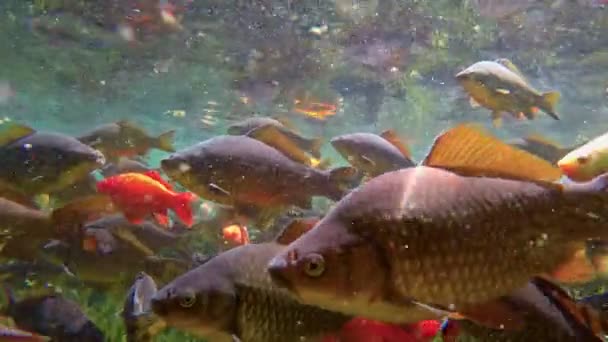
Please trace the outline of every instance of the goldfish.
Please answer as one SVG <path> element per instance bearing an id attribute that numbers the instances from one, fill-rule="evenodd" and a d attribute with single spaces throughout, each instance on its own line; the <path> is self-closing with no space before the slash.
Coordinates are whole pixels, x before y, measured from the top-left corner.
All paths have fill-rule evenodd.
<path id="1" fill-rule="evenodd" d="M 239 246 L 219 254 L 197 267 L 176 278 L 156 293 L 151 301 L 153 311 L 171 327 L 188 332 L 212 341 L 230 341 L 235 337 L 242 342 L 269 342 L 316 341 L 324 335 L 338 331 L 352 317 L 310 306 L 301 304 L 286 291 L 274 286 L 266 269 L 267 262 L 290 241 L 305 231 L 297 220 L 287 226 L 273 241 L 257 244 L 250 244 Z"/>
<path id="2" fill-rule="evenodd" d="M 331 141 L 332 146 L 350 163 L 355 167 L 372 177 L 379 175 L 386 172 L 413 166 L 416 164 L 411 160 L 411 154 L 408 148 L 396 138 L 395 133 L 389 130 L 379 135 L 368 133 L 355 133 L 342 135 L 334 138 Z"/>
<path id="3" fill-rule="evenodd" d="M 91 172 L 105 163 L 105 159 L 102 153 L 88 146 L 69 136 L 58 133 L 37 131 L 27 126 L 19 124 L 9 124 L 3 126 L 0 132 L 0 157 L 6 165 L 0 171 L 0 194 L 4 191 L 6 196 L 12 198 L 12 194 L 21 194 L 29 197 L 39 194 L 47 194 L 64 189 L 87 176 Z"/>
<path id="4" fill-rule="evenodd" d="M 293 111 L 314 119 L 323 121 L 327 119 L 327 118 L 336 114 L 338 107 L 334 104 L 322 102 L 314 102 L 306 103 L 301 100 L 295 99 L 295 105 Z"/>
<path id="5" fill-rule="evenodd" d="M 343 326 L 339 334 L 327 336 L 321 342 L 424 342 L 431 341 L 439 331 L 440 326 L 440 322 L 433 320 L 419 322 L 405 328 L 400 326 L 361 318 L 354 318 Z"/>
<path id="6" fill-rule="evenodd" d="M 150 301 L 157 291 L 157 287 L 154 279 L 144 272 L 140 272 L 136 277 L 134 282 L 127 294 L 123 308 L 122 315 L 127 333 L 127 342 L 142 342 L 153 341 L 153 337 L 165 327 L 165 323 L 152 313 Z"/>
<path id="7" fill-rule="evenodd" d="M 114 204 L 122 211 L 125 216 L 131 223 L 138 224 L 143 223 L 146 217 L 151 214 L 162 225 L 167 226 L 169 222 L 167 214 L 167 210 L 171 208 L 180 220 L 189 227 L 193 224 L 193 215 L 191 207 L 191 202 L 195 200 L 195 195 L 189 192 L 178 193 L 174 192 L 173 187 L 161 177 L 159 173 L 155 171 L 150 171 L 142 174 L 138 173 L 125 173 L 107 178 L 98 182 L 97 187 L 98 192 L 110 196 Z"/>
<path id="8" fill-rule="evenodd" d="M 562 157 L 557 163 L 558 166 L 566 176 L 575 181 L 585 182 L 603 173 L 608 171 L 608 132 L 593 139 Z"/>
<path id="9" fill-rule="evenodd" d="M 608 175 L 603 175 L 586 184 L 558 184 L 559 176 L 548 162 L 512 147 L 499 140 L 493 140 L 467 125 L 460 125 L 439 135 L 425 160 L 418 166 L 390 172 L 376 177 L 347 194 L 310 230 L 291 243 L 269 263 L 268 270 L 276 284 L 290 290 L 302 303 L 340 312 L 388 322 L 405 323 L 438 318 L 454 313 L 489 327 L 516 329 L 522 326 L 523 319 L 498 300 L 526 284 L 532 277 L 543 274 L 567 273 L 566 267 L 576 268 L 589 266 L 570 263 L 592 238 L 606 239 Z M 523 159 L 530 161 L 527 165 L 514 168 Z M 494 166 L 486 160 L 498 160 Z"/>
<path id="10" fill-rule="evenodd" d="M 130 157 L 141 156 L 147 153 L 152 148 L 167 152 L 174 152 L 173 139 L 175 132 L 174 130 L 170 130 L 155 137 L 151 135 L 142 128 L 134 123 L 125 120 L 115 122 L 102 125 L 92 130 L 77 137 L 78 140 L 101 151 L 109 161 L 116 161 L 121 157 Z"/>
<path id="11" fill-rule="evenodd" d="M 242 245 L 247 244 L 250 242 L 247 228 L 238 224 L 233 224 L 222 228 L 222 235 L 224 240 L 231 244 L 238 245 Z"/>
<path id="12" fill-rule="evenodd" d="M 542 94 L 530 86 L 517 69 L 512 69 L 497 61 L 482 61 L 474 64 L 455 75 L 456 79 L 464 89 L 471 97 L 473 106 L 480 105 L 492 111 L 492 119 L 494 126 L 500 127 L 502 112 L 507 112 L 518 118 L 523 117 L 532 121 L 536 116 L 538 109 L 542 110 L 554 119 L 559 121 L 559 117 L 554 110 L 560 96 L 559 92 L 548 92 Z"/>

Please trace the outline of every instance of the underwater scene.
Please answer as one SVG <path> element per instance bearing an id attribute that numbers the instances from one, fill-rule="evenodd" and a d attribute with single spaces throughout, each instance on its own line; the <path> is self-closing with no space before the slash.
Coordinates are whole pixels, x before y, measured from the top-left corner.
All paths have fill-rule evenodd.
<path id="1" fill-rule="evenodd" d="M 0 219 L 0 341 L 219 342 L 277 342 L 606 341 L 608 336 L 608 0 L 0 0 Z"/>

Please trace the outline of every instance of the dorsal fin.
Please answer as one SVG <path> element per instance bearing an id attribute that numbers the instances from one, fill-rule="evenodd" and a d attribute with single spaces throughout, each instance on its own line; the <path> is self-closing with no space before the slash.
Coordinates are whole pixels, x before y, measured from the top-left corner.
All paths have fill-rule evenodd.
<path id="1" fill-rule="evenodd" d="M 247 136 L 262 142 L 274 148 L 290 159 L 296 162 L 309 166 L 314 167 L 318 166 L 319 161 L 311 157 L 291 139 L 279 130 L 276 126 L 270 125 L 264 125 L 266 126 L 261 126 L 247 133 Z"/>
<path id="2" fill-rule="evenodd" d="M 469 176 L 486 176 L 542 182 L 553 182 L 558 180 L 562 175 L 561 171 L 549 162 L 528 152 L 515 148 L 497 138 L 482 131 L 477 125 L 469 124 L 461 124 L 440 134 L 435 140 L 430 151 L 422 163 L 422 165 L 446 169 L 461 174 Z"/>
<path id="3" fill-rule="evenodd" d="M 143 174 L 150 178 L 151 178 L 163 185 L 167 190 L 172 191 L 174 190 L 172 185 L 167 181 L 163 179 L 159 172 L 155 170 L 149 170 L 151 171 L 147 171 Z"/>
<path id="4" fill-rule="evenodd" d="M 400 151 L 402 155 L 410 159 L 411 159 L 411 152 L 408 146 L 399 138 L 394 130 L 390 129 L 381 133 L 380 136 L 390 143 Z"/>
<path id="5" fill-rule="evenodd" d="M 20 139 L 30 135 L 36 132 L 34 129 L 28 126 L 20 124 L 11 124 L 4 128 L 0 133 L 0 146 L 4 146 Z"/>
<path id="6" fill-rule="evenodd" d="M 527 83 L 526 77 L 523 74 L 520 70 L 510 59 L 504 58 L 500 58 L 495 60 L 495 62 L 500 64 L 502 65 L 520 77 Z"/>
<path id="7" fill-rule="evenodd" d="M 275 239 L 276 242 L 283 245 L 287 245 L 295 240 L 303 234 L 312 229 L 320 219 L 319 217 L 310 217 L 306 218 L 298 218 L 293 220 L 285 227 L 282 230 Z"/>

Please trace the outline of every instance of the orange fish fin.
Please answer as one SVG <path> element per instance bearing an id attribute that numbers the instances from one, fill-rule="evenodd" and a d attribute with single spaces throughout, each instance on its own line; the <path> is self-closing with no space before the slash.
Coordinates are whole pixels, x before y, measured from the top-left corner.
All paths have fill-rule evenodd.
<path id="1" fill-rule="evenodd" d="M 152 170 L 142 173 L 148 177 L 153 179 L 163 185 L 167 190 L 172 191 L 174 190 L 172 185 L 167 181 L 163 179 L 159 172 L 155 170 Z"/>
<path id="2" fill-rule="evenodd" d="M 459 310 L 460 314 L 470 320 L 479 324 L 493 329 L 508 330 L 519 330 L 524 328 L 525 324 L 524 317 L 514 308 L 508 303 L 502 299 L 499 299 L 469 307 L 464 310 Z"/>
<path id="3" fill-rule="evenodd" d="M 280 244 L 287 245 L 292 242 L 305 233 L 311 229 L 321 218 L 315 217 L 311 217 L 309 218 L 298 218 L 293 220 L 286 226 L 282 230 L 275 239 L 276 242 Z"/>
<path id="4" fill-rule="evenodd" d="M 399 138 L 394 130 L 390 129 L 381 133 L 380 136 L 390 143 L 400 151 L 402 155 L 408 158 L 411 158 L 411 151 L 407 145 Z"/>
<path id="5" fill-rule="evenodd" d="M 169 227 L 169 218 L 167 213 L 166 211 L 164 212 L 157 212 L 153 213 L 153 215 L 155 219 L 161 226 L 165 227 Z"/>
<path id="6" fill-rule="evenodd" d="M 573 252 L 570 258 L 556 269 L 552 271 L 549 275 L 551 278 L 555 279 L 561 283 L 568 284 L 579 284 L 588 282 L 594 279 L 596 274 L 596 269 L 591 261 L 588 257 L 586 246 L 583 245 L 573 248 Z"/>
<path id="7" fill-rule="evenodd" d="M 187 228 L 191 228 L 193 224 L 193 218 L 192 203 L 197 197 L 193 193 L 189 192 L 182 192 L 184 193 L 179 193 L 174 196 L 174 202 L 172 208 L 175 213 L 180 220 L 185 224 Z"/>
<path id="8" fill-rule="evenodd" d="M 446 169 L 465 175 L 501 177 L 516 179 L 553 182 L 558 180 L 562 175 L 560 169 L 543 159 L 527 152 L 516 148 L 485 132 L 476 125 L 468 124 L 461 124 L 442 133 L 436 138 L 430 151 L 422 163 L 423 165 Z"/>

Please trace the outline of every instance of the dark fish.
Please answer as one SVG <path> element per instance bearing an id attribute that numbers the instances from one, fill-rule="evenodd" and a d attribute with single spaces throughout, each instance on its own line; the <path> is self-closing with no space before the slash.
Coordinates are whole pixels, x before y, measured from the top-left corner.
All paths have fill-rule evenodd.
<path id="1" fill-rule="evenodd" d="M 173 142 L 174 130 L 168 131 L 156 137 L 152 136 L 139 126 L 131 122 L 123 120 L 113 123 L 102 125 L 89 132 L 78 137 L 77 139 L 86 144 L 103 152 L 108 161 L 115 161 L 122 157 L 131 157 L 145 155 L 149 150 L 153 148 L 168 152 L 174 152 Z"/>
<path id="2" fill-rule="evenodd" d="M 311 196 L 324 196 L 334 200 L 341 198 L 348 190 L 348 185 L 357 174 L 353 168 L 339 168 L 328 171 L 314 169 L 293 161 L 277 150 L 257 140 L 244 136 L 218 136 L 173 154 L 168 158 L 161 161 L 161 167 L 168 176 L 201 197 L 226 205 L 243 204 L 250 204 L 260 207 L 277 207 L 289 205 L 297 205 L 303 208 L 311 208 Z"/>
<path id="3" fill-rule="evenodd" d="M 0 133 L 0 157 L 5 165 L 0 171 L 0 189 L 7 189 L 30 196 L 38 194 L 46 194 L 61 190 L 85 177 L 92 171 L 105 163 L 105 159 L 99 151 L 95 150 L 73 138 L 59 133 L 38 132 L 26 126 L 20 125 L 10 125 L 4 132 Z"/>
<path id="4" fill-rule="evenodd" d="M 4 310 L 8 316 L 12 318 L 17 326 L 21 329 L 34 332 L 49 337 L 54 341 L 63 342 L 83 342 L 104 341 L 104 335 L 96 325 L 83 313 L 78 304 L 59 295 L 47 295 L 32 297 L 16 302 L 10 294 L 8 307 Z"/>
<path id="5" fill-rule="evenodd" d="M 503 303 L 524 316 L 525 325 L 523 329 L 516 331 L 493 329 L 487 328 L 466 320 L 456 322 L 461 335 L 473 336 L 478 341 L 490 341 L 494 342 L 511 341 L 531 342 L 536 341 L 602 341 L 600 336 L 607 331 L 608 321 L 601 317 L 599 313 L 589 306 L 581 302 L 577 302 L 558 286 L 542 278 L 534 278 L 526 286 L 512 294 L 501 299 Z"/>
<path id="6" fill-rule="evenodd" d="M 274 127 L 286 136 L 302 149 L 308 152 L 316 158 L 320 158 L 320 150 L 322 143 L 322 138 L 308 138 L 304 137 L 292 129 L 290 126 L 283 122 L 273 118 L 267 117 L 253 117 L 230 125 L 227 130 L 227 133 L 231 135 L 250 135 L 253 131 L 270 126 Z"/>
<path id="7" fill-rule="evenodd" d="M 126 330 L 128 342 L 140 342 L 153 341 L 153 337 L 166 327 L 164 322 L 154 315 L 152 311 L 150 301 L 157 291 L 157 287 L 155 282 L 150 276 L 141 271 L 137 276 L 126 297 L 123 309 L 122 315 Z"/>
<path id="8" fill-rule="evenodd" d="M 342 135 L 334 138 L 330 141 L 332 145 L 349 163 L 369 176 L 374 177 L 386 172 L 414 166 L 415 164 L 411 159 L 411 154 L 407 151 L 401 151 L 401 145 L 397 145 L 385 137 L 394 137 L 393 131 L 386 131 L 382 135 L 378 135 L 370 133 L 355 133 Z"/>
<path id="9" fill-rule="evenodd" d="M 555 164 L 571 151 L 577 147 L 563 147 L 539 135 L 531 135 L 526 137 L 510 141 L 509 144 L 513 146 L 531 153 L 540 157 L 554 164 Z"/>
<path id="10" fill-rule="evenodd" d="M 234 335 L 242 342 L 277 342 L 318 341 L 323 335 L 340 329 L 351 317 L 314 307 L 299 304 L 288 292 L 273 285 L 265 268 L 269 260 L 278 252 L 284 249 L 284 244 L 302 232 L 302 228 L 296 220 L 275 242 L 240 246 L 222 253 L 174 280 L 158 292 L 152 300 L 152 307 L 155 313 L 165 320 L 169 326 L 199 335 L 210 341 L 232 341 Z"/>
<path id="11" fill-rule="evenodd" d="M 481 145 L 476 150 L 471 146 L 465 150 L 473 163 L 466 168 L 466 159 L 454 159 L 462 165 L 453 172 L 436 168 L 442 163 L 435 153 L 442 151 L 444 158 L 459 156 L 462 145 L 475 143 L 477 139 L 455 142 L 448 138 L 464 128 L 458 127 L 439 136 L 424 164 L 437 167 L 421 166 L 387 173 L 377 177 L 348 194 L 311 230 L 293 242 L 270 263 L 269 270 L 276 281 L 296 294 L 303 303 L 341 312 L 391 322 L 412 322 L 444 315 L 446 311 L 456 311 L 466 317 L 488 326 L 511 328 L 521 327 L 522 321 L 516 314 L 496 300 L 522 287 L 535 275 L 561 272 L 581 250 L 585 251 L 587 238 L 606 238 L 608 175 L 601 176 L 590 183 L 563 185 L 524 176 L 525 169 L 501 171 L 483 163 L 483 153 L 488 159 L 499 158 L 518 165 L 517 158 L 538 159 L 542 169 L 547 162 L 503 144 L 501 148 Z M 540 170 L 533 165 L 526 165 L 533 172 Z M 457 148 L 451 156 L 447 151 L 451 148 Z M 497 157 L 495 153 L 497 149 L 505 153 Z M 474 170 L 478 160 L 481 168 Z"/>

